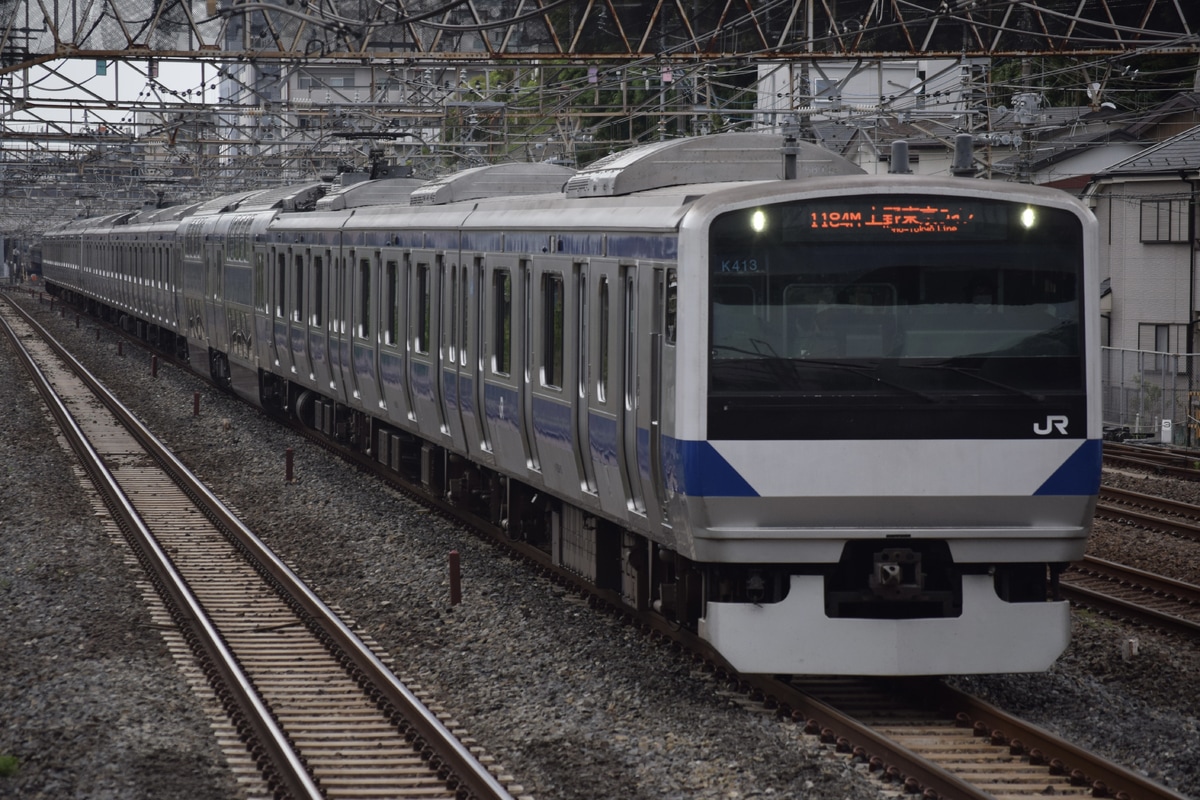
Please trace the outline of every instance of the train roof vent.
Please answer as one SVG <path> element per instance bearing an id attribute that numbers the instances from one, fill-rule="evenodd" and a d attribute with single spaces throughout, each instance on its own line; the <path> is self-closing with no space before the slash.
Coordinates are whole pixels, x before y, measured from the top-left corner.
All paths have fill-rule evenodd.
<path id="1" fill-rule="evenodd" d="M 411 205 L 439 205 L 453 202 L 486 198 L 559 192 L 575 171 L 569 168 L 544 162 L 527 163 L 519 162 L 472 168 L 455 173 L 430 181 L 413 192 L 409 201 Z"/>
<path id="2" fill-rule="evenodd" d="M 236 209 L 247 198 L 263 190 L 256 190 L 252 192 L 243 192 L 221 196 L 202 202 L 195 211 L 195 216 L 202 216 L 229 212 Z"/>
<path id="3" fill-rule="evenodd" d="M 323 180 L 309 183 L 275 188 L 262 191 L 248 198 L 238 206 L 238 211 L 263 211 L 278 208 L 284 211 L 310 211 L 314 209 L 318 200 L 328 191 L 328 185 Z"/>
<path id="4" fill-rule="evenodd" d="M 618 196 L 651 189 L 690 184 L 783 179 L 783 137 L 775 133 L 728 133 L 658 142 L 609 155 L 581 170 L 568 182 L 565 192 L 570 198 Z M 797 178 L 862 173 L 860 168 L 829 150 L 811 143 L 797 142 Z"/>
<path id="5" fill-rule="evenodd" d="M 317 211 L 337 211 L 342 209 L 376 205 L 399 204 L 407 204 L 413 191 L 426 184 L 425 180 L 409 178 L 374 180 L 358 182 L 332 191 L 317 201 L 316 207 Z"/>
<path id="6" fill-rule="evenodd" d="M 178 220 L 190 215 L 204 204 L 199 202 L 149 209 L 140 212 L 136 221 L 140 224 L 145 223 L 154 223 Z"/>

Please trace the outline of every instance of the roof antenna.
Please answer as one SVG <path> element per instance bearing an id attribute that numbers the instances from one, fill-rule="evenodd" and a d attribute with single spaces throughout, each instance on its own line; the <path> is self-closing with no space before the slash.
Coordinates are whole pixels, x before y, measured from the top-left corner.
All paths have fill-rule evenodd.
<path id="1" fill-rule="evenodd" d="M 911 170 L 909 167 L 909 153 L 908 142 L 904 140 L 894 140 L 891 145 L 891 155 L 889 165 L 889 173 L 894 174 L 911 174 Z"/>

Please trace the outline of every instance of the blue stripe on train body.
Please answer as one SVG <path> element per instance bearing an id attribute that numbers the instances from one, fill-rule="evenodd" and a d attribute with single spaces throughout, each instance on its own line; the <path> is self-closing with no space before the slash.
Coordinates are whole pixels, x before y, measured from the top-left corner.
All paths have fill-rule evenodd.
<path id="1" fill-rule="evenodd" d="M 369 383 L 373 384 L 377 382 L 374 358 L 374 351 L 369 345 L 361 345 L 355 344 L 353 347 L 353 354 L 355 374 L 363 378 Z"/>
<path id="2" fill-rule="evenodd" d="M 454 370 L 443 369 L 442 372 L 442 386 L 444 402 L 446 412 L 453 412 L 459 410 L 457 374 Z"/>
<path id="3" fill-rule="evenodd" d="M 606 467 L 612 468 L 618 465 L 617 446 L 617 423 L 616 419 L 589 413 L 589 450 L 593 463 Z"/>
<path id="4" fill-rule="evenodd" d="M 521 430 L 520 415 L 517 390 L 488 382 L 484 386 L 485 413 L 490 427 L 495 432 L 498 426 L 507 426 L 518 432 Z"/>
<path id="5" fill-rule="evenodd" d="M 403 387 L 404 365 L 404 358 L 400 355 L 385 352 L 380 353 L 381 379 L 384 386 Z"/>
<path id="6" fill-rule="evenodd" d="M 1102 457 L 1102 440 L 1087 440 L 1079 446 L 1071 456 L 1034 492 L 1034 496 L 1047 495 L 1091 495 L 1098 494 L 1101 479 Z"/>
<path id="7" fill-rule="evenodd" d="M 412 361 L 410 378 L 412 391 L 415 399 L 430 401 L 434 400 L 434 393 L 430 365 L 419 361 Z"/>
<path id="8" fill-rule="evenodd" d="M 568 453 L 572 452 L 573 440 L 572 407 L 568 404 L 535 395 L 532 401 L 534 431 L 539 443 L 545 443 Z"/>

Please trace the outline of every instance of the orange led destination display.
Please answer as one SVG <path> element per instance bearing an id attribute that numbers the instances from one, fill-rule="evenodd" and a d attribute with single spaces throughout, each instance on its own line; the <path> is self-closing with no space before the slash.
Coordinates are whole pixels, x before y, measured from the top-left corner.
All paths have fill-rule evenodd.
<path id="1" fill-rule="evenodd" d="M 960 208 L 926 205 L 880 205 L 862 209 L 841 209 L 809 210 L 809 216 L 811 229 L 828 230 L 844 229 L 866 230 L 897 235 L 951 233 L 961 232 L 975 220 L 974 214 Z"/>

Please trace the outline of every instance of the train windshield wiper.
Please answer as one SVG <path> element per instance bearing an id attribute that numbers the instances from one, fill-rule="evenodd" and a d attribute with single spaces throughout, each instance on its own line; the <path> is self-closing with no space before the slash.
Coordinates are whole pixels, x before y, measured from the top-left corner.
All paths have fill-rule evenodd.
<path id="1" fill-rule="evenodd" d="M 824 367 L 849 372 L 866 378 L 878 384 L 907 393 L 920 398 L 930 403 L 937 403 L 942 402 L 936 397 L 904 383 L 886 378 L 879 374 L 879 364 L 874 362 L 865 363 L 825 359 L 815 359 L 803 358 L 791 360 L 798 373 L 807 366 Z"/>
<path id="2" fill-rule="evenodd" d="M 1040 402 L 1045 400 L 1045 395 L 1031 392 L 1022 388 L 983 376 L 978 369 L 970 369 L 958 366 L 947 361 L 934 363 L 915 365 L 907 365 L 907 368 L 918 369 L 933 369 L 946 371 L 969 378 L 984 384 L 1026 397 L 1028 399 Z"/>

